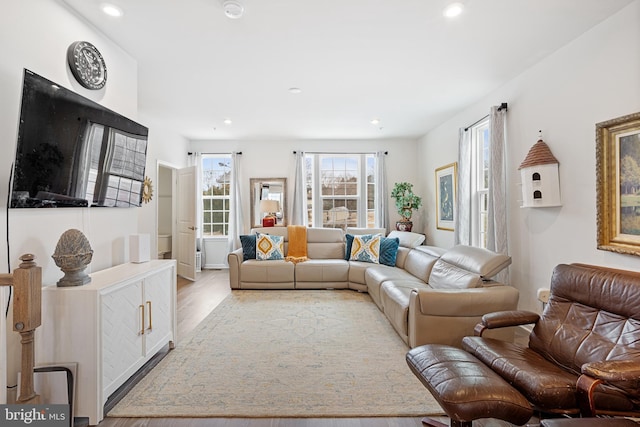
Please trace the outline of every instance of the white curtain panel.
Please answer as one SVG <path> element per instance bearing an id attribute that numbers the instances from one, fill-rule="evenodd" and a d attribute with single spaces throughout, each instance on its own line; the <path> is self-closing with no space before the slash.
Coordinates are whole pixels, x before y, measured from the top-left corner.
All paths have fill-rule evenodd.
<path id="1" fill-rule="evenodd" d="M 454 244 L 471 245 L 472 240 L 471 235 L 471 209 L 472 205 L 471 194 L 471 168 L 472 164 L 471 155 L 471 131 L 460 127 L 459 132 L 458 163 L 458 179 L 457 204 L 456 215 L 454 219 Z"/>
<path id="2" fill-rule="evenodd" d="M 376 214 L 375 219 L 375 228 L 382 228 L 386 229 L 388 235 L 389 229 L 389 207 L 387 187 L 387 181 L 385 160 L 386 152 L 382 151 L 378 151 L 376 154 L 376 171 L 375 180 L 376 184 L 375 205 L 375 210 Z"/>
<path id="3" fill-rule="evenodd" d="M 290 224 L 295 225 L 308 225 L 308 217 L 306 209 L 306 187 L 304 157 L 304 153 L 301 151 L 295 151 L 295 166 L 294 185 L 291 218 Z"/>
<path id="4" fill-rule="evenodd" d="M 228 244 L 230 252 L 235 250 L 241 247 L 240 237 L 239 236 L 244 233 L 244 223 L 242 207 L 242 202 L 240 182 L 240 153 L 234 152 L 233 151 L 231 159 L 232 164 L 231 173 L 230 204 L 230 214 L 229 225 Z"/>
<path id="5" fill-rule="evenodd" d="M 490 113 L 489 123 L 490 145 L 490 161 L 489 192 L 487 248 L 497 253 L 508 254 L 507 215 L 506 172 L 506 117 L 507 109 L 496 106 L 492 106 Z M 495 279 L 504 283 L 509 283 L 509 272 L 506 268 Z"/>

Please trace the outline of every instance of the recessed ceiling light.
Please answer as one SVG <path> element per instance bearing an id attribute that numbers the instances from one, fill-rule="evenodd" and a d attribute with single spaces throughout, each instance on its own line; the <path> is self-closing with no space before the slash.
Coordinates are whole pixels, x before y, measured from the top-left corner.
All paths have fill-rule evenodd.
<path id="1" fill-rule="evenodd" d="M 294 94 L 299 94 L 303 91 L 299 88 L 295 87 L 292 87 L 288 89 L 289 93 Z"/>
<path id="2" fill-rule="evenodd" d="M 102 12 L 106 14 L 113 17 L 120 17 L 124 14 L 123 10 L 119 7 L 115 5 L 107 3 L 105 3 L 101 5 Z"/>
<path id="3" fill-rule="evenodd" d="M 229 125 L 233 124 L 232 123 L 232 120 L 227 118 L 228 119 L 224 119 L 224 124 Z"/>
<path id="4" fill-rule="evenodd" d="M 374 119 L 370 120 L 370 123 L 373 125 L 377 125 L 381 122 L 380 121 L 379 119 Z"/>
<path id="5" fill-rule="evenodd" d="M 449 5 L 444 9 L 443 14 L 445 17 L 452 18 L 459 16 L 463 11 L 464 9 L 464 5 L 456 2 Z"/>

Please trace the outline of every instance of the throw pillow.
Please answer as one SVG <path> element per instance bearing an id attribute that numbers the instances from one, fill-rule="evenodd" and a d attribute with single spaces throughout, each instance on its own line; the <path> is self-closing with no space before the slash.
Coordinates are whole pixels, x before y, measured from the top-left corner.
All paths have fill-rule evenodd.
<path id="1" fill-rule="evenodd" d="M 382 237 L 380 245 L 379 263 L 385 265 L 395 267 L 397 255 L 399 244 L 399 238 L 394 238 Z"/>
<path id="2" fill-rule="evenodd" d="M 243 260 L 245 261 L 251 259 L 256 259 L 256 237 L 255 233 L 250 235 L 241 235 L 240 238 L 241 243 L 243 252 Z"/>
<path id="3" fill-rule="evenodd" d="M 256 239 L 256 260 L 284 260 L 284 240 L 283 236 L 270 235 L 258 233 Z"/>
<path id="4" fill-rule="evenodd" d="M 380 243 L 382 237 L 379 233 L 375 235 L 359 235 L 353 236 L 353 241 L 350 256 L 350 260 L 374 263 L 379 263 Z"/>
<path id="5" fill-rule="evenodd" d="M 350 259 L 353 240 L 354 236 L 351 234 L 346 234 L 345 237 L 346 241 L 345 250 L 345 255 L 344 259 L 348 261 Z"/>

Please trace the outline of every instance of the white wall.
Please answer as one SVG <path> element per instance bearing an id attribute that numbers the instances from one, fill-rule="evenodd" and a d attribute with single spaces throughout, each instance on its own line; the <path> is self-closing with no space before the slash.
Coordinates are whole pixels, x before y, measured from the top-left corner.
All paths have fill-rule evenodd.
<path id="1" fill-rule="evenodd" d="M 155 179 L 156 161 L 163 156 L 175 162 L 185 158 L 185 141 L 178 137 L 169 139 L 172 135 L 150 125 L 137 117 L 137 63 L 133 58 L 66 7 L 63 3 L 53 0 L 6 1 L 0 21 L 0 119 L 0 200 L 7 201 L 10 170 L 14 158 L 19 116 L 23 69 L 26 68 L 149 127 L 150 131 L 147 170 Z M 14 269 L 19 263 L 18 256 L 29 251 L 37 256 L 36 260 L 43 269 L 44 284 L 54 283 L 63 275 L 50 259 L 60 235 L 69 228 L 77 228 L 87 236 L 94 251 L 94 256 L 88 270 L 95 271 L 128 261 L 128 235 L 155 229 L 155 204 L 141 208 L 121 209 L 112 208 L 94 209 L 69 208 L 53 210 L 11 210 L 7 216 L 5 208 L 0 210 L 0 272 L 7 272 L 7 248 L 4 241 L 9 240 L 11 265 Z M 67 47 L 76 40 L 86 40 L 96 45 L 104 57 L 108 68 L 108 82 L 104 89 L 97 91 L 84 89 L 76 82 L 67 65 L 66 58 Z M 9 372 L 8 383 L 15 384 L 20 352 L 16 343 L 20 336 L 8 327 L 7 337 L 9 341 L 6 346 L 3 339 L 7 323 L 11 326 L 11 309 L 8 322 L 0 315 L 0 383 L 0 403 L 5 401 L 5 374 Z M 4 288 L 0 295 L 4 312 L 8 293 Z M 5 222 L 9 220 L 10 231 L 7 237 Z M 157 144 L 166 144 L 168 148 L 157 149 Z M 4 353 L 7 346 L 9 357 Z"/>
<path id="2" fill-rule="evenodd" d="M 418 178 L 417 145 L 415 140 L 395 139 L 385 140 L 298 140 L 276 141 L 190 141 L 189 151 L 208 153 L 229 153 L 233 151 L 242 151 L 240 178 L 243 197 L 243 213 L 246 233 L 250 229 L 250 209 L 249 205 L 250 193 L 249 178 L 287 178 L 287 208 L 289 217 L 292 209 L 293 179 L 295 171 L 295 158 L 293 151 L 342 153 L 347 152 L 366 152 L 387 151 L 386 164 L 389 194 L 394 183 L 400 181 L 408 181 L 415 184 L 414 191 L 421 196 L 423 191 Z M 424 207 L 414 212 L 412 220 L 418 231 L 424 227 Z M 400 218 L 390 200 L 390 225 Z"/>
<path id="3" fill-rule="evenodd" d="M 596 250 L 596 194 L 595 123 L 640 111 L 640 0 L 635 2 L 540 62 L 521 75 L 429 133 L 420 142 L 420 157 L 425 166 L 421 173 L 421 181 L 427 183 L 427 206 L 435 206 L 433 170 L 440 166 L 457 160 L 458 128 L 467 126 L 488 113 L 490 106 L 508 102 L 508 195 L 510 250 L 513 260 L 511 268 L 511 282 L 520 289 L 520 304 L 522 308 L 539 311 L 541 306 L 536 297 L 537 288 L 548 287 L 553 267 L 560 263 L 581 262 L 635 270 L 640 270 L 640 258 Z M 560 163 L 560 180 L 563 206 L 559 208 L 519 208 L 520 195 L 518 166 L 537 139 L 538 130 L 543 130 L 543 138 Z M 453 233 L 436 229 L 431 207 L 426 229 L 430 244 L 446 247 L 453 246 Z"/>

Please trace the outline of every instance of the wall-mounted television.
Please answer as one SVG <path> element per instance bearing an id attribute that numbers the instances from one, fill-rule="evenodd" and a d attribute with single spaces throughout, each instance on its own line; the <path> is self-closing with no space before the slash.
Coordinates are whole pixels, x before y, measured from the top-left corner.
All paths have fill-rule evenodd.
<path id="1" fill-rule="evenodd" d="M 12 180 L 10 208 L 93 207 L 111 206 L 116 207 L 140 206 L 145 174 L 148 128 L 129 119 L 97 103 L 25 69 L 24 73 L 19 126 Z"/>

